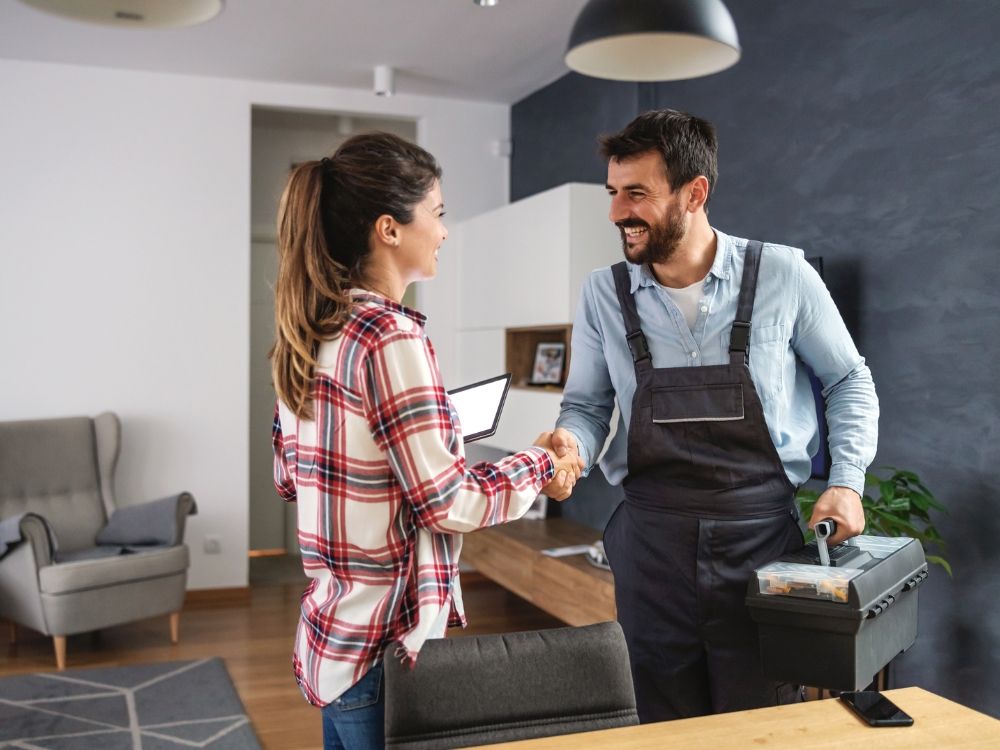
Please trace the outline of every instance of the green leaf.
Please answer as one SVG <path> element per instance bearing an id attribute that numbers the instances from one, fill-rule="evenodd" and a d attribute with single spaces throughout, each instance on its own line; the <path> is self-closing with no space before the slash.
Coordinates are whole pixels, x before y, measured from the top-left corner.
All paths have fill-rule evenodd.
<path id="1" fill-rule="evenodd" d="M 952 569 L 949 563 L 942 557 L 935 555 L 927 555 L 926 559 L 928 563 L 933 563 L 939 565 L 944 568 L 949 577 L 953 577 Z"/>
<path id="2" fill-rule="evenodd" d="M 897 511 L 909 511 L 911 506 L 910 500 L 905 497 L 897 497 L 888 502 L 887 506 L 890 510 Z"/>
<path id="3" fill-rule="evenodd" d="M 942 546 L 943 546 L 943 540 L 936 528 L 932 525 L 927 525 L 924 530 L 924 532 L 927 538 Z"/>
<path id="4" fill-rule="evenodd" d="M 873 511 L 885 524 L 900 528 L 907 531 L 909 536 L 917 538 L 922 535 L 921 531 L 911 524 L 903 519 L 886 510 L 879 508 L 874 508 Z"/>
<path id="5" fill-rule="evenodd" d="M 919 510 L 925 512 L 930 508 L 929 498 L 921 492 L 912 492 L 909 496 L 914 507 Z"/>
<path id="6" fill-rule="evenodd" d="M 927 507 L 943 512 L 947 512 L 946 508 L 930 494 L 925 491 L 921 491 L 912 493 L 912 497 L 920 499 L 922 503 L 925 503 Z"/>

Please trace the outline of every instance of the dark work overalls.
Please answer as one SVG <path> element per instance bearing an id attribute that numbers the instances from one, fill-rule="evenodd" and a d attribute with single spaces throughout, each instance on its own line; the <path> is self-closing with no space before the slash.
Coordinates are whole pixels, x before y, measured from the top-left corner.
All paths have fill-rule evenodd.
<path id="1" fill-rule="evenodd" d="M 628 645 L 640 720 L 650 722 L 772 705 L 793 699 L 795 689 L 766 680 L 761 673 L 756 629 L 743 602 L 752 570 L 803 544 L 791 501 L 794 493 L 770 436 L 748 366 L 751 319 L 762 245 L 749 243 L 727 365 L 655 368 L 642 332 L 625 262 L 612 267 L 637 380 L 628 435 L 628 475 L 624 482 L 625 499 L 609 522 L 603 539 L 614 576 L 618 614 Z"/>

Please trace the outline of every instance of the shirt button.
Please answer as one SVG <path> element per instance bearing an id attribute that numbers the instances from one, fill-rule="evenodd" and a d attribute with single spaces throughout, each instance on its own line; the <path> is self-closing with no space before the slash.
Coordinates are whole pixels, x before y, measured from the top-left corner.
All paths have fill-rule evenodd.
<path id="1" fill-rule="evenodd" d="M 696 351 L 692 351 L 690 355 L 693 358 L 697 358 L 698 356 L 698 352 Z"/>
<path id="2" fill-rule="evenodd" d="M 703 305 L 702 307 L 701 305 L 700 311 L 704 313 L 708 312 L 708 307 Z"/>

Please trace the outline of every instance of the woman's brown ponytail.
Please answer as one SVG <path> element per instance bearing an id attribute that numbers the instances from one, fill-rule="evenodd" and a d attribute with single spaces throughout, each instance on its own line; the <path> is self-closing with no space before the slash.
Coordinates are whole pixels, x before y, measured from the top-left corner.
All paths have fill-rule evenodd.
<path id="1" fill-rule="evenodd" d="M 278 245 L 279 263 L 275 291 L 275 319 L 276 341 L 271 350 L 273 384 L 279 398 L 301 419 L 313 419 L 311 390 L 319 344 L 338 335 L 351 313 L 350 288 L 363 283 L 365 267 L 370 251 L 370 233 L 378 216 L 389 214 L 403 225 L 412 222 L 414 208 L 442 175 L 434 157 L 421 148 L 386 132 L 355 136 L 343 144 L 331 158 L 302 163 L 292 171 L 280 201 L 278 215 Z"/>

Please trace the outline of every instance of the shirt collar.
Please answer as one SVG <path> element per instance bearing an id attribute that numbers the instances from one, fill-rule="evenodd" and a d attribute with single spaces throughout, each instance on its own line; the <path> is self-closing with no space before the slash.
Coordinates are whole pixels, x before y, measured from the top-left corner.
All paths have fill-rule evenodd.
<path id="1" fill-rule="evenodd" d="M 734 242 L 730 236 L 714 228 L 713 228 L 717 241 L 716 255 L 709 273 L 719 279 L 730 280 L 733 258 Z"/>
<path id="2" fill-rule="evenodd" d="M 417 323 L 423 327 L 426 322 L 426 316 L 419 312 L 411 308 L 405 306 L 380 294 L 367 290 L 359 288 L 351 288 L 351 295 L 353 300 L 358 301 L 368 302 L 403 315 Z"/>
<path id="3" fill-rule="evenodd" d="M 733 250 L 734 244 L 730 236 L 718 230 L 713 228 L 717 241 L 717 248 L 713 263 L 709 271 L 709 275 L 721 279 L 729 279 L 731 274 Z M 648 265 L 638 265 L 627 262 L 630 278 L 630 291 L 633 295 L 638 288 L 658 285 Z"/>

